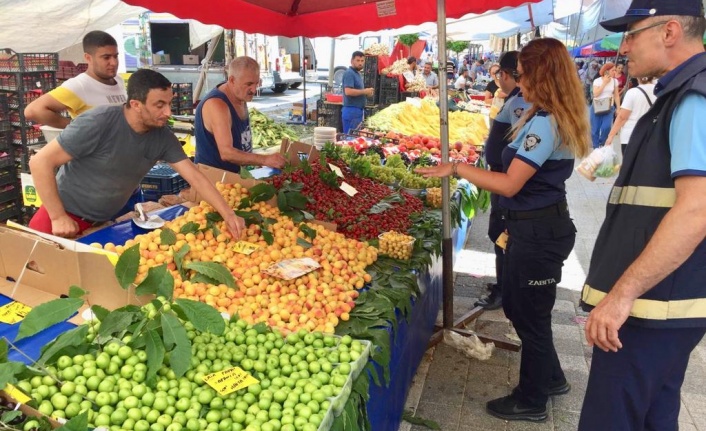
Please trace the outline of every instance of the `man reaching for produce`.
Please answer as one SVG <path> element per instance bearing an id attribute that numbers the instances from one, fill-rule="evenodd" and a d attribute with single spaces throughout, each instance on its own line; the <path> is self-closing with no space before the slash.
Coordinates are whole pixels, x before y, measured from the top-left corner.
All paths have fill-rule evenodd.
<path id="1" fill-rule="evenodd" d="M 366 96 L 374 96 L 374 88 L 364 88 L 364 84 L 360 72 L 364 66 L 364 54 L 360 51 L 356 51 L 352 54 L 351 61 L 351 65 L 345 72 L 342 79 L 342 83 L 344 94 L 343 100 L 342 117 L 343 133 L 348 133 L 359 126 L 363 120 L 364 108 L 366 104 Z"/>
<path id="2" fill-rule="evenodd" d="M 242 165 L 261 165 L 276 168 L 282 168 L 286 162 L 283 156 L 279 154 L 262 155 L 252 153 L 252 137 L 247 102 L 252 101 L 260 80 L 259 65 L 253 58 L 242 56 L 233 60 L 228 67 L 228 80 L 214 88 L 197 106 L 195 117 L 194 130 L 196 141 L 195 162 L 238 173 Z"/>
<path id="3" fill-rule="evenodd" d="M 103 106 L 95 108 L 79 116 L 56 138 L 39 151 L 29 162 L 35 185 L 43 204 L 29 223 L 30 227 L 39 231 L 65 237 L 73 237 L 95 225 L 109 220 L 128 199 L 135 188 L 158 160 L 165 160 L 220 213 L 232 235 L 237 238 L 244 227 L 244 221 L 237 217 L 215 188 L 187 157 L 173 133 L 165 125 L 171 114 L 170 106 L 173 95 L 170 81 L 160 74 L 148 69 L 140 69 L 131 76 L 128 82 L 128 103 L 123 106 Z"/>

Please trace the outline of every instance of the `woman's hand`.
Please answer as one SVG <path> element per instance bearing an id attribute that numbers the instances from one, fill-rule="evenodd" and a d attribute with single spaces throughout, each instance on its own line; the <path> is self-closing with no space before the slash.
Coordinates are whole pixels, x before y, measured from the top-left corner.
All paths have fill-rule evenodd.
<path id="1" fill-rule="evenodd" d="M 439 165 L 430 167 L 420 167 L 415 169 L 415 172 L 421 175 L 426 178 L 433 177 L 446 177 L 452 175 L 453 163 L 440 163 Z"/>

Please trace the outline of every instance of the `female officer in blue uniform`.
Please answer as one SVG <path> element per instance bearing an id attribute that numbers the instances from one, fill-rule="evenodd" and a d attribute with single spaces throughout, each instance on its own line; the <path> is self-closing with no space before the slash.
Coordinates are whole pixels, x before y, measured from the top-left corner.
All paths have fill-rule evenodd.
<path id="1" fill-rule="evenodd" d="M 556 287 L 561 278 L 561 269 L 574 244 L 576 230 L 570 218 L 566 199 L 565 182 L 573 171 L 574 157 L 585 157 L 590 149 L 590 127 L 582 90 L 574 65 L 564 45 L 555 39 L 535 39 L 521 50 L 515 77 L 526 101 L 533 105 L 513 128 L 513 140 L 503 152 L 503 172 L 493 172 L 454 162 L 416 170 L 425 176 L 461 176 L 479 187 L 500 195 L 500 205 L 503 209 L 508 237 L 505 253 L 503 288 L 503 307 L 506 315 L 512 322 L 522 343 L 519 385 L 509 395 L 486 403 L 488 414 L 507 420 L 544 421 L 547 417 L 546 403 L 550 395 L 564 394 L 570 389 L 560 365 L 553 343 L 551 327 L 551 313 L 556 297 Z"/>

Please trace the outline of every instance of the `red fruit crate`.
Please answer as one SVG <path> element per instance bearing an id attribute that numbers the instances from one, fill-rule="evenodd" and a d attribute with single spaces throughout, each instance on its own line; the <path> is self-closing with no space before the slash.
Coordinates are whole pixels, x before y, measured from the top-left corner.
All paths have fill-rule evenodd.
<path id="1" fill-rule="evenodd" d="M 38 129 L 32 128 L 24 129 L 27 138 L 24 144 L 29 145 L 34 145 L 44 143 L 45 141 L 42 131 Z M 22 130 L 13 130 L 13 143 L 17 145 L 23 144 L 22 137 Z"/>
<path id="2" fill-rule="evenodd" d="M 58 67 L 58 53 L 16 53 L 9 49 L 5 49 L 0 52 L 0 71 L 15 72 L 51 71 L 56 71 Z"/>
<path id="3" fill-rule="evenodd" d="M 42 95 L 42 91 L 26 91 L 21 97 L 16 94 L 10 95 L 8 98 L 8 107 L 11 109 L 19 109 L 21 104 L 23 108 L 33 101 L 37 99 Z"/>

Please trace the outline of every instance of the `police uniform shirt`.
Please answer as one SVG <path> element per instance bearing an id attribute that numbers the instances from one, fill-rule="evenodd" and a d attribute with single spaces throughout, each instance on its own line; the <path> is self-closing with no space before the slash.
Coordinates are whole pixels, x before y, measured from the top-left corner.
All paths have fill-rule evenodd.
<path id="1" fill-rule="evenodd" d="M 516 195 L 510 198 L 506 197 L 500 197 L 500 205 L 508 210 L 522 211 L 540 209 L 557 203 L 565 199 L 565 181 L 571 176 L 575 159 L 567 147 L 561 147 L 556 125 L 551 115 L 544 111 L 539 111 L 527 122 L 519 132 L 516 139 L 507 146 L 503 152 L 503 164 L 505 173 L 513 160 L 517 158 L 536 169 L 536 173 L 530 178 Z"/>
<path id="2" fill-rule="evenodd" d="M 673 179 L 682 176 L 706 176 L 706 130 L 703 126 L 703 114 L 706 110 L 706 98 L 693 92 L 685 96 L 674 112 L 670 128 L 671 171 Z"/>
<path id="3" fill-rule="evenodd" d="M 502 152 L 509 142 L 508 135 L 512 126 L 514 126 L 524 113 L 532 105 L 525 101 L 518 86 L 510 92 L 505 101 L 505 102 L 493 121 L 485 146 L 485 155 L 487 163 L 495 170 L 499 170 L 503 167 L 502 156 Z"/>

